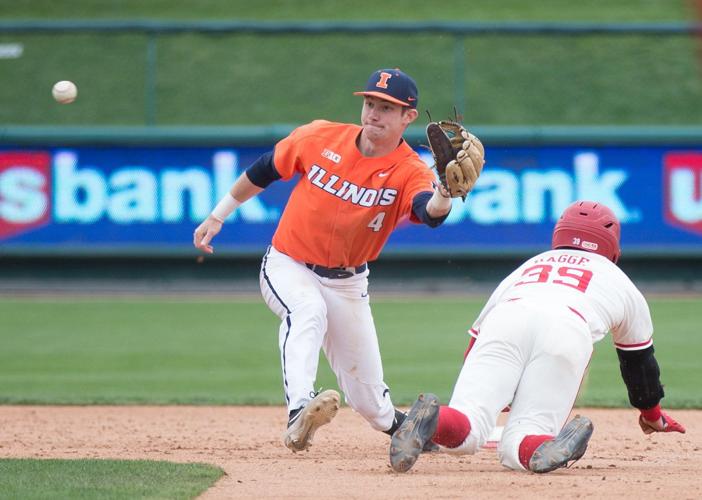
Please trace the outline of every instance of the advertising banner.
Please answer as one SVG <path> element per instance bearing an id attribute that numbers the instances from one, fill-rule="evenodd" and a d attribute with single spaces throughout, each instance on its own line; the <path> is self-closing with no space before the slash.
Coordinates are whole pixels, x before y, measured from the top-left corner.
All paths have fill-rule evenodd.
<path id="1" fill-rule="evenodd" d="M 597 200 L 611 207 L 622 222 L 622 250 L 640 255 L 702 255 L 702 148 L 624 146 L 623 147 L 556 146 L 486 148 L 487 167 L 465 203 L 458 198 L 447 221 L 437 230 L 407 222 L 395 231 L 383 254 L 515 254 L 547 248 L 557 215 L 575 199 Z M 0 147 L 0 255 L 45 254 L 193 254 L 192 233 L 241 172 L 264 152 L 265 148 L 157 147 L 90 147 L 50 148 Z M 257 197 L 245 203 L 231 217 L 214 242 L 217 254 L 261 254 L 269 243 L 290 192 L 297 182 L 312 182 L 307 177 L 286 182 L 276 182 Z M 419 151 L 427 163 L 432 161 L 425 151 Z"/>

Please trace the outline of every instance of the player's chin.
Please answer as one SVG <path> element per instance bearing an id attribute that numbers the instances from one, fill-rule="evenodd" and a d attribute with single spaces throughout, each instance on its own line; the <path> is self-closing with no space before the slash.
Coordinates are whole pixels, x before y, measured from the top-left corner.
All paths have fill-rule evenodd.
<path id="1" fill-rule="evenodd" d="M 368 137 L 374 139 L 378 139 L 383 138 L 386 134 L 384 127 L 368 124 L 364 125 L 364 131 Z"/>

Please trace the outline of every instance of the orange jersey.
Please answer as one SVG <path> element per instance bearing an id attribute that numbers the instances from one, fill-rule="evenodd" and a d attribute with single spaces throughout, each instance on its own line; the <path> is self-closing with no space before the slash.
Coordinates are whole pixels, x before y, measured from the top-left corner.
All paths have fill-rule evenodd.
<path id="1" fill-rule="evenodd" d="M 382 248 L 396 226 L 408 218 L 414 222 L 418 222 L 412 213 L 412 199 L 420 192 L 432 192 L 433 173 L 404 140 L 392 153 L 382 157 L 364 157 L 356 146 L 356 140 L 361 131 L 361 126 L 318 120 L 298 128 L 275 146 L 273 161 L 276 169 L 284 180 L 290 179 L 298 172 L 302 177 L 293 190 L 273 238 L 273 247 L 299 261 L 330 267 L 357 266 L 377 258 Z"/>

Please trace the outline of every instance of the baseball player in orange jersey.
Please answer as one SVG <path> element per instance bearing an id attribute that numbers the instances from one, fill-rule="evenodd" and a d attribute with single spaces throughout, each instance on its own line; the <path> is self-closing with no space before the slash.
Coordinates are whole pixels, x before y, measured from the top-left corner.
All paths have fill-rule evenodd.
<path id="1" fill-rule="evenodd" d="M 384 380 L 378 341 L 369 303 L 367 262 L 376 259 L 394 228 L 405 219 L 435 227 L 444 221 L 452 206 L 445 188 L 436 185 L 434 174 L 402 138 L 403 132 L 417 117 L 418 90 L 413 79 L 398 69 L 382 69 L 372 74 L 364 91 L 354 93 L 364 96 L 360 126 L 319 120 L 297 128 L 242 174 L 206 220 L 194 232 L 194 246 L 212 254 L 211 240 L 220 230 L 224 221 L 239 205 L 258 193 L 275 180 L 299 176 L 261 266 L 260 283 L 263 296 L 270 309 L 280 317 L 279 342 L 285 397 L 289 412 L 289 424 L 284 436 L 284 444 L 293 451 L 307 450 L 316 430 L 334 417 L 339 407 L 339 394 L 333 390 L 314 393 L 320 348 L 324 351 L 348 404 L 376 429 L 392 435 L 406 415 L 394 409 Z"/>
<path id="2" fill-rule="evenodd" d="M 640 410 L 639 423 L 644 433 L 661 432 L 685 432 L 685 428 L 660 409 L 660 401 L 664 395 L 652 341 L 653 327 L 647 302 L 638 289 L 616 264 L 620 255 L 620 223 L 610 209 L 598 203 L 581 201 L 567 208 L 555 226 L 551 250 L 532 257 L 503 280 L 493 293 L 470 330 L 475 342 L 468 354 L 448 406 L 441 406 L 433 394 L 421 395 L 391 440 L 390 457 L 392 468 L 399 472 L 407 471 L 416 461 L 424 443 L 432 439 L 442 451 L 472 455 L 485 444 L 502 409 L 511 402 L 511 409 L 498 449 L 502 464 L 511 469 L 542 473 L 554 470 L 582 457 L 593 431 L 593 424 L 587 417 L 577 415 L 565 426 L 593 351 L 593 345 L 611 331 L 620 363 L 620 369 L 632 405 Z"/>

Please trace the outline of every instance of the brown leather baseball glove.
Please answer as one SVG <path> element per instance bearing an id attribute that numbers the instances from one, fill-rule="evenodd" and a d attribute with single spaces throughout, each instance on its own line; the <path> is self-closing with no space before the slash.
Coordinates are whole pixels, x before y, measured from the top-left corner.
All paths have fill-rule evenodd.
<path id="1" fill-rule="evenodd" d="M 481 172 L 484 164 L 484 148 L 481 142 L 477 137 L 470 133 L 458 122 L 445 120 L 427 124 L 426 134 L 440 181 L 453 198 L 461 196 L 465 201 L 466 195 L 471 191 Z"/>

